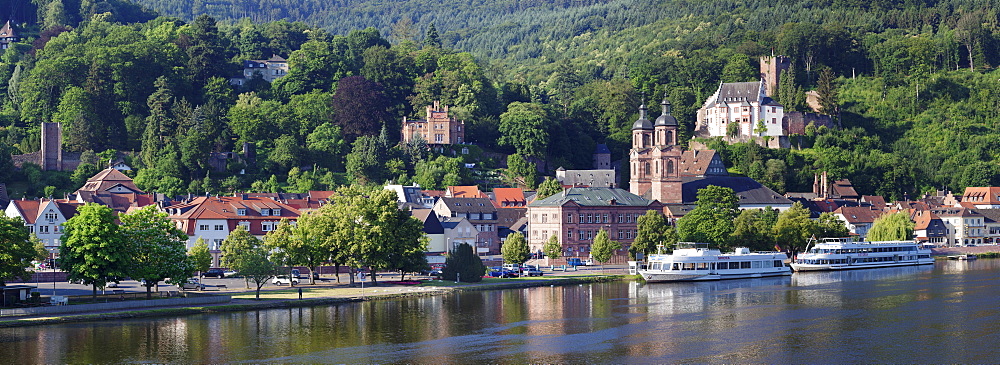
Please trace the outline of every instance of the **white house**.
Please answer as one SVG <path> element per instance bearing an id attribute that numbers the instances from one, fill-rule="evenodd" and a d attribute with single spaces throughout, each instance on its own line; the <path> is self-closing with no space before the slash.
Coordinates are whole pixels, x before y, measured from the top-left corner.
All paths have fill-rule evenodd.
<path id="1" fill-rule="evenodd" d="M 62 224 L 76 215 L 76 208 L 79 204 L 54 200 L 43 199 L 41 200 L 12 200 L 5 210 L 5 216 L 20 218 L 32 233 L 36 235 L 43 243 L 49 252 L 51 257 L 57 257 L 63 233 Z"/>
<path id="2" fill-rule="evenodd" d="M 697 113 L 696 133 L 700 135 L 728 137 L 728 127 L 733 124 L 737 125 L 737 136 L 783 136 L 787 134 L 783 123 L 784 113 L 783 106 L 767 96 L 764 80 L 754 82 L 722 83 L 714 94 L 708 98 Z M 762 121 L 764 129 L 758 128 Z"/>

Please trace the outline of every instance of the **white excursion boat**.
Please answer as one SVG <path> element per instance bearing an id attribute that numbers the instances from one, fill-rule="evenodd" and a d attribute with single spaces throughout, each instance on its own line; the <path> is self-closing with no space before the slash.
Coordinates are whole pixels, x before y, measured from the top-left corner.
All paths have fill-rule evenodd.
<path id="1" fill-rule="evenodd" d="M 931 251 L 921 247 L 916 241 L 895 241 L 857 242 L 850 238 L 826 238 L 810 247 L 807 246 L 806 252 L 799 254 L 791 264 L 792 269 L 798 271 L 840 270 L 932 264 L 934 260 L 931 256 Z"/>
<path id="2" fill-rule="evenodd" d="M 648 282 L 695 281 L 752 278 L 791 275 L 791 270 L 783 264 L 788 256 L 781 252 L 756 252 L 752 253 L 746 248 L 738 248 L 732 253 L 723 254 L 717 249 L 708 248 L 708 243 L 678 243 L 678 248 L 674 249 L 673 254 L 651 254 L 647 263 L 642 265 L 630 261 L 634 273 L 641 275 Z"/>

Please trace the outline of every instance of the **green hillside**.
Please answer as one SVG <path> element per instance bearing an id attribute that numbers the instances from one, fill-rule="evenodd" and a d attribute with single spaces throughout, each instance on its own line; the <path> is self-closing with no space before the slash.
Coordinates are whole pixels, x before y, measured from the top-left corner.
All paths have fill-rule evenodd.
<path id="1" fill-rule="evenodd" d="M 533 185 L 530 163 L 545 163 L 544 168 L 587 168 L 595 143 L 608 143 L 616 159 L 625 158 L 631 125 L 643 94 L 654 102 L 666 93 L 682 126 L 681 137 L 690 138 L 696 109 L 720 82 L 757 80 L 757 58 L 774 53 L 792 57 L 793 71 L 777 91 L 777 99 L 789 110 L 806 110 L 805 91 L 817 89 L 824 101 L 824 111 L 838 116 L 841 130 L 811 129 L 793 138 L 793 150 L 774 150 L 704 141 L 722 151 L 731 170 L 759 179 L 780 192 L 809 190 L 814 172 L 828 170 L 836 178 L 851 178 L 863 194 L 882 194 L 893 200 L 936 189 L 1000 184 L 999 113 L 1000 21 L 996 1 L 712 1 L 355 1 L 243 2 L 139 1 L 167 18 L 122 1 L 38 0 L 29 5 L 7 7 L 25 41 L 14 45 L 0 56 L 0 146 L 19 154 L 38 150 L 39 122 L 64 122 L 67 151 L 82 153 L 91 164 L 76 173 L 18 172 L 0 166 L 0 180 L 11 181 L 29 195 L 68 191 L 96 165 L 96 154 L 109 149 L 131 151 L 141 188 L 173 193 L 246 190 L 295 191 L 329 187 L 349 181 L 380 183 L 389 180 L 432 186 L 485 181 L 481 176 L 457 167 L 473 161 L 486 169 L 506 165 L 500 156 L 516 153 L 506 182 L 525 181 Z M 469 155 L 429 155 L 416 146 L 395 146 L 402 116 L 419 117 L 424 106 L 436 100 L 452 107 L 453 115 L 467 122 L 467 139 L 480 145 Z M 227 79 L 240 72 L 242 60 L 267 58 L 274 54 L 289 58 L 291 73 L 271 85 L 259 79 L 239 88 L 228 87 Z M 212 153 L 239 151 L 244 142 L 257 146 L 257 160 L 212 167 L 206 161 Z"/>

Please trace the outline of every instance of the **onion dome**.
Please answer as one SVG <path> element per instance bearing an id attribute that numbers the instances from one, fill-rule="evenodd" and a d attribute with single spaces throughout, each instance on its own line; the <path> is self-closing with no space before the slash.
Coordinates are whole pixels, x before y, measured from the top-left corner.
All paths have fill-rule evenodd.
<path id="1" fill-rule="evenodd" d="M 639 118 L 633 125 L 632 130 L 653 130 L 653 125 L 647 118 L 646 114 L 647 108 L 644 102 L 639 107 L 640 114 Z"/>
<path id="2" fill-rule="evenodd" d="M 663 126 L 678 126 L 677 119 L 670 114 L 670 104 L 665 96 L 661 103 L 662 107 L 662 114 L 657 118 L 655 122 L 654 127 Z"/>

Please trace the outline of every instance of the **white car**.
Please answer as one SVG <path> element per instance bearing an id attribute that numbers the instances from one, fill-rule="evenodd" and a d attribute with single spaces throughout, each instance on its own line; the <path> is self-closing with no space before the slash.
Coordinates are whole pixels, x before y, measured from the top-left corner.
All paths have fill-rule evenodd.
<path id="1" fill-rule="evenodd" d="M 286 275 L 279 275 L 272 280 L 272 284 L 279 286 L 284 285 L 295 285 L 299 284 L 300 280 L 294 277 L 290 278 Z"/>

